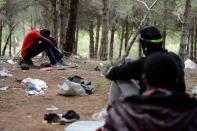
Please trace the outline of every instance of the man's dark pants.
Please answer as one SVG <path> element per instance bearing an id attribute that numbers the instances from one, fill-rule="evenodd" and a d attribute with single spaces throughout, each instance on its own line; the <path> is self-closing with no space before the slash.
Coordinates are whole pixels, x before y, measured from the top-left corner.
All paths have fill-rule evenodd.
<path id="1" fill-rule="evenodd" d="M 50 45 L 46 43 L 42 42 L 39 44 L 33 45 L 26 50 L 27 54 L 24 58 L 25 60 L 29 60 L 39 54 L 43 51 L 45 51 L 46 52 L 48 57 L 49 57 L 51 64 L 53 65 L 57 63 L 57 61 L 61 60 L 62 57 L 61 57 L 59 53 L 55 48 L 53 45 Z"/>

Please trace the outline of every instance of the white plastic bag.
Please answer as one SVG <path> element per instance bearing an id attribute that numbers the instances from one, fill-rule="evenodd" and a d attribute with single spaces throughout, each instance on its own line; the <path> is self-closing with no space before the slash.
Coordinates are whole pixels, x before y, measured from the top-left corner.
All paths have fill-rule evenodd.
<path id="1" fill-rule="evenodd" d="M 44 95 L 44 91 L 42 90 L 46 90 L 48 87 L 46 83 L 47 82 L 43 82 L 45 81 L 39 79 L 25 78 L 25 79 L 21 81 L 24 83 L 30 83 L 34 85 L 35 86 L 35 90 L 29 90 L 25 91 L 25 94 L 28 95 Z"/>
<path id="2" fill-rule="evenodd" d="M 39 92 L 41 90 L 43 89 L 47 89 L 48 87 L 46 83 L 47 82 L 43 82 L 45 81 L 39 79 L 25 78 L 25 79 L 21 81 L 24 83 L 28 83 L 28 82 L 33 84 Z"/>
<path id="3" fill-rule="evenodd" d="M 196 65 L 192 60 L 188 59 L 183 63 L 185 64 L 185 68 L 194 69 Z"/>
<path id="4" fill-rule="evenodd" d="M 104 121 L 106 119 L 107 115 L 107 107 L 104 107 L 101 111 L 93 114 L 92 117 L 94 120 Z"/>
<path id="5" fill-rule="evenodd" d="M 4 66 L 2 70 L 0 70 L 0 76 L 4 77 L 7 76 L 8 77 L 12 77 L 13 75 L 8 73 L 10 72 L 8 71 Z"/>
<path id="6" fill-rule="evenodd" d="M 66 78 L 63 84 L 63 85 L 60 86 L 60 87 L 57 91 L 58 94 L 63 95 L 73 96 L 77 95 L 80 96 L 87 95 L 85 91 L 81 85 L 77 83 L 71 81 Z"/>
<path id="7" fill-rule="evenodd" d="M 197 95 L 197 86 L 193 87 L 192 88 L 192 93 L 193 95 Z"/>

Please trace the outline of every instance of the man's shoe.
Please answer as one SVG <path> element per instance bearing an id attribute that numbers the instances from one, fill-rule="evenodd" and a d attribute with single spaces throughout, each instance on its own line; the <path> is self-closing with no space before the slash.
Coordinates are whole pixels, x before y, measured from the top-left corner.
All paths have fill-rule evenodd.
<path id="1" fill-rule="evenodd" d="M 20 65 L 25 64 L 29 65 L 33 65 L 33 61 L 31 59 L 29 60 L 28 60 L 23 59 L 19 60 L 18 64 Z"/>
<path id="2" fill-rule="evenodd" d="M 45 114 L 44 117 L 44 121 L 42 122 L 46 123 L 50 123 L 55 124 L 64 125 L 67 123 L 65 121 L 60 119 L 60 118 L 57 114 L 53 113 L 48 113 L 50 114 Z"/>
<path id="3" fill-rule="evenodd" d="M 58 62 L 54 65 L 52 65 L 53 68 L 59 70 L 65 70 L 67 68 Z"/>
<path id="4" fill-rule="evenodd" d="M 66 122 L 72 122 L 80 119 L 80 116 L 73 110 L 68 110 L 70 111 L 66 111 L 68 112 L 62 115 L 62 120 L 64 120 Z"/>
<path id="5" fill-rule="evenodd" d="M 62 65 L 65 66 L 71 66 L 69 64 L 65 64 L 67 63 L 62 60 L 57 61 Z"/>

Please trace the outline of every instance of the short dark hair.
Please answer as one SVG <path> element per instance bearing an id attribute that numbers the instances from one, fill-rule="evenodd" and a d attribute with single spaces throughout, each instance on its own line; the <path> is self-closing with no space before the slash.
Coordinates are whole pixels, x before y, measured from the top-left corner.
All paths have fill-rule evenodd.
<path id="1" fill-rule="evenodd" d="M 169 86 L 173 86 L 170 84 L 175 84 L 178 72 L 178 68 L 176 63 L 174 59 L 172 59 L 170 55 L 166 53 L 157 53 L 159 52 L 151 54 L 146 58 L 144 65 L 144 73 L 147 80 L 147 81 L 151 87 L 158 88 L 169 88 Z"/>
<path id="2" fill-rule="evenodd" d="M 139 41 L 141 45 L 142 43 L 142 47 L 145 55 L 147 55 L 153 52 L 161 49 L 162 47 L 162 45 L 163 41 L 162 36 L 160 32 L 156 27 L 150 26 L 148 27 L 146 27 L 142 29 L 139 36 Z"/>
<path id="3" fill-rule="evenodd" d="M 50 35 L 50 30 L 45 28 L 46 29 L 41 29 L 40 32 L 41 35 L 45 37 L 49 37 Z"/>

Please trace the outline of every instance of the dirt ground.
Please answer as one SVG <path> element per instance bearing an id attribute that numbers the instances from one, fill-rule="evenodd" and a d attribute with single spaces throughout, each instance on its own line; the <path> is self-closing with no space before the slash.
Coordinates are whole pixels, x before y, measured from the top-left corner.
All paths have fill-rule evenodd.
<path id="1" fill-rule="evenodd" d="M 38 69 L 31 69 L 26 71 L 22 71 L 17 65 L 4 64 L 0 64 L 0 71 L 4 67 L 8 69 L 13 76 L 14 77 L 0 77 L 0 87 L 8 86 L 9 88 L 5 91 L 0 91 L 0 131 L 50 131 L 63 131 L 68 124 L 64 126 L 60 125 L 45 124 L 41 121 L 43 121 L 43 117 L 45 113 L 50 113 L 45 109 L 54 105 L 60 109 L 52 112 L 57 113 L 62 113 L 67 111 L 71 109 L 76 111 L 80 116 L 80 120 L 93 120 L 92 115 L 97 112 L 100 112 L 103 107 L 107 106 L 108 95 L 109 89 L 109 81 L 104 77 L 102 72 L 106 69 L 99 64 L 102 63 L 105 65 L 110 62 L 97 61 L 93 60 L 71 59 L 73 60 L 67 60 L 67 62 L 78 66 L 78 68 L 66 68 L 66 70 L 53 70 L 49 72 L 41 71 Z M 59 86 L 63 84 L 65 78 L 73 75 L 77 75 L 88 79 L 92 83 L 91 88 L 96 86 L 100 88 L 95 88 L 93 94 L 86 96 L 73 96 L 67 97 L 58 95 L 56 92 Z M 27 77 L 39 79 L 43 80 L 48 84 L 48 88 L 45 92 L 45 96 L 25 96 L 25 90 L 27 89 L 27 85 L 21 83 L 21 81 Z M 187 90 L 190 94 L 192 86 L 197 86 L 197 68 L 194 70 L 185 70 L 186 76 Z M 44 59 L 35 59 L 33 63 L 41 63 L 47 60 Z M 95 71 L 94 69 L 97 65 L 102 71 Z"/>

